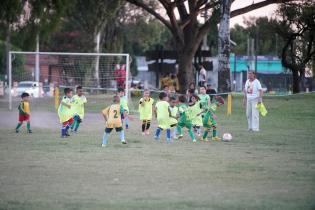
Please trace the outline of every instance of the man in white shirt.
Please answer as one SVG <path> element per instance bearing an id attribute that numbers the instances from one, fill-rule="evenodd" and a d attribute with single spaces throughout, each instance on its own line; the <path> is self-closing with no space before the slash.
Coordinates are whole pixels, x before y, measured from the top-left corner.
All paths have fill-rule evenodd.
<path id="1" fill-rule="evenodd" d="M 200 70 L 198 79 L 198 83 L 199 87 L 204 86 L 205 86 L 206 80 L 206 71 L 203 65 L 201 63 L 199 66 Z"/>
<path id="2" fill-rule="evenodd" d="M 248 79 L 245 84 L 244 93 L 244 98 L 243 102 L 244 106 L 246 103 L 246 113 L 248 124 L 248 130 L 251 131 L 259 131 L 259 111 L 256 107 L 257 103 L 261 103 L 262 102 L 262 98 L 263 92 L 261 84 L 257 78 L 256 80 L 256 77 L 255 72 L 249 70 L 248 75 Z"/>

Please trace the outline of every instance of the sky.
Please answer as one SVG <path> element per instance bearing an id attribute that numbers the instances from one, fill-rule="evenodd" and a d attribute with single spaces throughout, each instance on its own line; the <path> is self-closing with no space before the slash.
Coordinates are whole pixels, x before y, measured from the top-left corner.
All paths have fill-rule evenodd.
<path id="1" fill-rule="evenodd" d="M 237 16 L 231 19 L 230 24 L 231 28 L 232 27 L 236 24 L 244 25 L 243 23 L 243 19 L 252 16 L 258 17 L 263 16 L 273 17 L 272 16 L 274 12 L 277 8 L 277 4 L 271 4 L 271 5 L 249 12 L 243 15 Z M 236 1 L 232 4 L 231 11 L 232 11 L 236 9 L 244 7 L 249 5 L 253 3 L 257 3 L 263 1 L 261 0 L 234 0 Z"/>

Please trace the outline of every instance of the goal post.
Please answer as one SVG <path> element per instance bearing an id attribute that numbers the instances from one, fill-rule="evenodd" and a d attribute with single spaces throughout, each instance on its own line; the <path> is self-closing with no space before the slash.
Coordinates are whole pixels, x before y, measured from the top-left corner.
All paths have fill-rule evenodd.
<path id="1" fill-rule="evenodd" d="M 80 85 L 92 94 L 105 93 L 116 91 L 118 87 L 124 87 L 127 98 L 129 95 L 130 59 L 129 54 L 123 53 L 79 53 L 57 52 L 35 52 L 9 51 L 8 89 L 9 103 L 9 109 L 12 110 L 13 104 L 19 101 L 18 95 L 25 91 L 35 98 L 54 97 L 52 88 L 57 87 L 63 88 L 68 87 L 76 88 L 74 87 Z M 37 67 L 39 70 L 39 75 L 35 73 Z"/>

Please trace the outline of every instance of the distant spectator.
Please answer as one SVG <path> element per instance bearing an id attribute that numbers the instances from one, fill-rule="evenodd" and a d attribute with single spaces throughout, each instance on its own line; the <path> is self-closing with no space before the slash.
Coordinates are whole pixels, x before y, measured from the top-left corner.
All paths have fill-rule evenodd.
<path id="1" fill-rule="evenodd" d="M 126 69 L 126 65 L 124 64 L 121 65 L 117 64 L 115 68 L 116 68 L 114 72 L 115 79 L 117 83 L 117 87 L 120 88 L 118 87 L 122 88 L 125 88 L 126 72 L 125 67 Z"/>
<path id="2" fill-rule="evenodd" d="M 160 87 L 162 87 L 162 88 L 169 85 L 169 80 L 171 79 L 169 75 L 167 74 L 165 74 L 161 77 L 160 82 Z"/>
<path id="3" fill-rule="evenodd" d="M 195 94 L 198 94 L 198 90 L 197 90 L 194 82 L 191 82 L 189 85 L 188 90 L 186 92 L 187 96 L 189 93 L 189 91 L 191 91 Z"/>
<path id="4" fill-rule="evenodd" d="M 179 91 L 179 82 L 177 76 L 174 74 L 172 74 L 168 83 L 169 88 L 171 93 L 175 93 L 175 92 Z"/>
<path id="5" fill-rule="evenodd" d="M 169 87 L 166 85 L 164 86 L 163 87 L 163 92 L 166 93 L 166 94 L 169 98 L 170 92 Z"/>
<path id="6" fill-rule="evenodd" d="M 203 65 L 201 63 L 199 66 L 200 70 L 199 70 L 198 85 L 201 86 L 205 86 L 206 80 L 206 71 Z"/>
<path id="7" fill-rule="evenodd" d="M 207 85 L 206 94 L 208 94 L 210 97 L 211 102 L 212 102 L 214 95 L 212 94 L 216 94 L 216 90 L 212 88 L 212 85 L 210 84 Z"/>

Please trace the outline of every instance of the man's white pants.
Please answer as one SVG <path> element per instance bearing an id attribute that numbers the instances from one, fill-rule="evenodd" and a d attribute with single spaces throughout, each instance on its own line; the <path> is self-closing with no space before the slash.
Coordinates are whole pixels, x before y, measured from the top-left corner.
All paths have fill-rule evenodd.
<path id="1" fill-rule="evenodd" d="M 257 103 L 258 103 L 258 99 L 247 99 L 246 113 L 248 124 L 248 129 L 251 130 L 255 131 L 259 131 L 259 111 L 256 107 Z"/>

